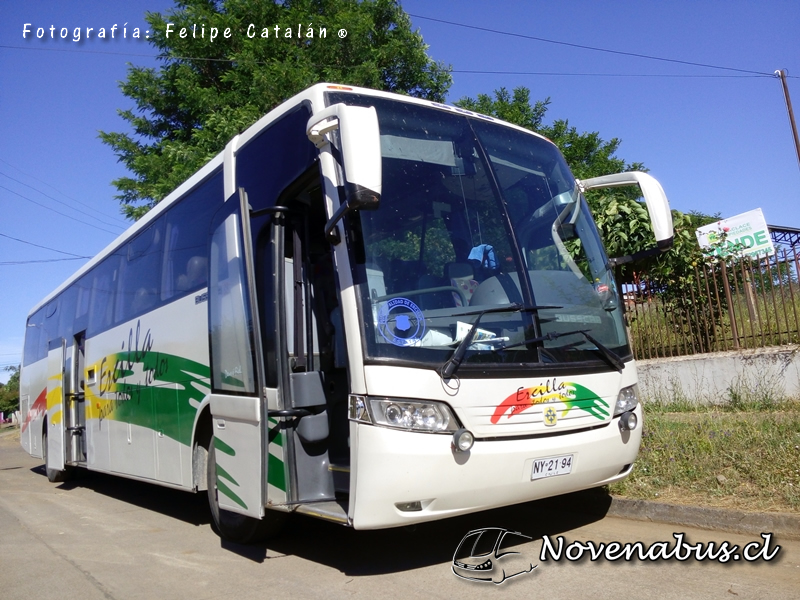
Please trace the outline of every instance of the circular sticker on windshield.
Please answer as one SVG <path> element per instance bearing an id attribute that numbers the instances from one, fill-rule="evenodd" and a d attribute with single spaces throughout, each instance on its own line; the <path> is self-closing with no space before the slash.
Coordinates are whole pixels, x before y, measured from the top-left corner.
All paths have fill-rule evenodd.
<path id="1" fill-rule="evenodd" d="M 378 315 L 378 330 L 383 338 L 388 342 L 398 346 L 410 346 L 417 345 L 425 335 L 425 321 L 423 313 L 415 303 L 405 298 L 394 298 L 385 303 L 380 309 Z"/>

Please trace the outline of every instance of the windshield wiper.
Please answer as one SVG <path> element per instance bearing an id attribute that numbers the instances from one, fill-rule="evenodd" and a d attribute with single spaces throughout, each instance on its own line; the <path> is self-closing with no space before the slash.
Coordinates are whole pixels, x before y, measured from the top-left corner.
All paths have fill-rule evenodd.
<path id="1" fill-rule="evenodd" d="M 527 306 L 517 303 L 495 307 L 479 311 L 461 313 L 454 316 L 462 316 L 477 315 L 477 316 L 466 336 L 461 340 L 451 356 L 443 365 L 441 369 L 440 374 L 443 379 L 450 379 L 455 373 L 463 360 L 467 350 L 471 345 L 481 319 L 485 314 L 507 312 L 534 312 L 539 310 L 556 309 L 564 308 L 561 306 Z"/>
<path id="2" fill-rule="evenodd" d="M 601 354 L 607 361 L 612 366 L 620 373 L 624 370 L 624 362 L 620 359 L 618 355 L 602 344 L 595 338 L 583 330 L 582 334 L 590 343 L 594 344 Z"/>
<path id="3" fill-rule="evenodd" d="M 578 334 L 582 334 L 586 335 L 586 330 L 571 330 L 573 331 L 561 332 L 551 332 L 547 334 L 533 338 L 526 339 L 522 341 L 503 345 L 495 348 L 495 351 L 502 351 L 511 348 L 533 344 L 545 341 L 550 341 L 564 336 Z"/>
<path id="4" fill-rule="evenodd" d="M 552 332 L 541 336 L 502 346 L 495 348 L 496 351 L 501 351 L 509 348 L 537 343 L 539 342 L 553 340 L 567 335 L 580 334 L 589 342 L 594 344 L 605 360 L 616 370 L 621 373 L 624 367 L 624 362 L 613 352 L 588 333 L 589 330 L 574 330 L 565 332 Z M 570 346 L 575 344 L 567 344 Z"/>

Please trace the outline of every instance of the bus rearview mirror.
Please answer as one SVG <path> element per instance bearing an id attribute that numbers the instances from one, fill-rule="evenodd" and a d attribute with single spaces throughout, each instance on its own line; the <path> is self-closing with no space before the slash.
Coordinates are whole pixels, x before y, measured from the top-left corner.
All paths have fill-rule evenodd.
<path id="1" fill-rule="evenodd" d="M 325 227 L 326 236 L 333 243 L 338 243 L 340 237 L 336 225 L 346 214 L 355 210 L 374 210 L 379 208 L 382 182 L 380 136 L 377 115 L 375 107 L 357 107 L 339 103 L 329 107 L 317 113 L 307 122 L 307 137 L 321 150 L 330 144 L 327 134 L 335 130 L 339 132 L 341 164 L 344 175 L 346 200 L 332 215 Z"/>
<path id="2" fill-rule="evenodd" d="M 608 187 L 618 187 L 630 185 L 638 185 L 644 198 L 655 236 L 658 252 L 665 252 L 672 246 L 674 237 L 673 222 L 668 200 L 659 182 L 647 173 L 636 171 L 627 172 L 581 180 L 578 183 L 583 192 L 593 189 Z"/>

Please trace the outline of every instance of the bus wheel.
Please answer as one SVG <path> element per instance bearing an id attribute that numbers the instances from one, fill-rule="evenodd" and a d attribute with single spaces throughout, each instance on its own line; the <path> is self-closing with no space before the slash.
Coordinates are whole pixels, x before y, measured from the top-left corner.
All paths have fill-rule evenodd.
<path id="1" fill-rule="evenodd" d="M 214 527 L 220 536 L 232 542 L 244 544 L 259 542 L 278 534 L 288 514 L 268 509 L 263 519 L 257 519 L 226 510 L 219 507 L 216 473 L 216 454 L 212 437 L 209 443 L 207 461 L 207 487 L 208 499 Z"/>
<path id="2" fill-rule="evenodd" d="M 63 471 L 52 469 L 48 466 L 47 447 L 47 423 L 45 420 L 44 427 L 44 431 L 42 437 L 42 451 L 45 469 L 49 483 L 55 483 L 67 481 L 71 476 L 71 469 L 67 466 Z"/>

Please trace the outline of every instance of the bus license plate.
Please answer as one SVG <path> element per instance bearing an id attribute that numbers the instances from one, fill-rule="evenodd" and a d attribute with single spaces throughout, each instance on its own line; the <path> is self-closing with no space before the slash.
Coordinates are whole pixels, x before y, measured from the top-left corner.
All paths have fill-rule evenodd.
<path id="1" fill-rule="evenodd" d="M 535 460 L 532 467 L 531 480 L 534 480 L 549 477 L 568 474 L 571 472 L 573 461 L 573 455 L 563 455 Z"/>

